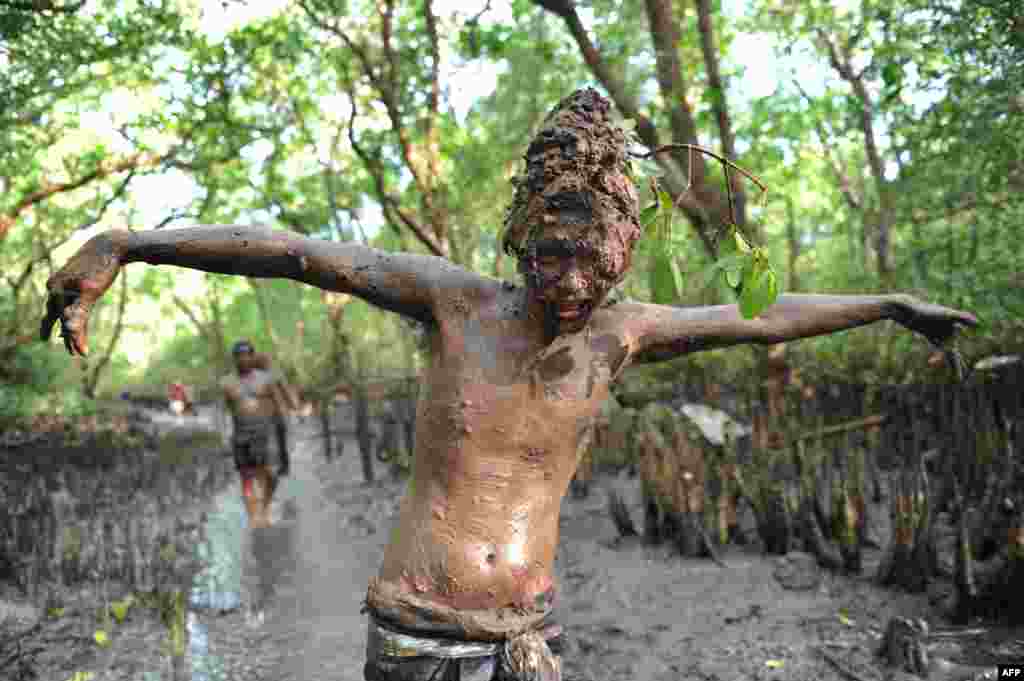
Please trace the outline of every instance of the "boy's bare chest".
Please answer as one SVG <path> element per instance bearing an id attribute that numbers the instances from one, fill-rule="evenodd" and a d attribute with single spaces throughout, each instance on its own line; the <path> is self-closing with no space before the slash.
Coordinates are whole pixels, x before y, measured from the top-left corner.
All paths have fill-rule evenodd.
<path id="1" fill-rule="evenodd" d="M 468 320 L 461 324 L 458 333 L 440 334 L 440 372 L 433 374 L 457 390 L 460 383 L 473 384 L 483 383 L 502 388 L 541 402 L 584 402 L 596 399 L 603 401 L 610 383 L 624 368 L 628 355 L 627 343 L 620 335 L 598 325 L 573 334 L 563 335 L 546 344 L 519 332 L 514 324 L 486 323 Z"/>

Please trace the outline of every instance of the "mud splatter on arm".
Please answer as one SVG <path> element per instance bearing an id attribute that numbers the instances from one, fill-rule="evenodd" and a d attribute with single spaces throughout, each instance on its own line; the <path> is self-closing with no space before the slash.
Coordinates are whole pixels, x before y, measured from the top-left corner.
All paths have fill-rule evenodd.
<path id="1" fill-rule="evenodd" d="M 120 239 L 124 245 L 123 263 L 140 262 L 156 265 L 172 265 L 213 272 L 263 278 L 288 278 L 328 290 L 352 294 L 382 308 L 425 322 L 433 321 L 437 300 L 455 290 L 462 291 L 481 284 L 482 278 L 439 257 L 414 254 L 385 252 L 356 243 L 327 241 L 263 227 L 223 226 L 198 226 L 184 229 L 121 233 Z"/>
<path id="2" fill-rule="evenodd" d="M 639 342 L 637 362 L 661 361 L 698 351 L 749 343 L 772 344 L 843 331 L 887 319 L 898 319 L 902 297 L 898 295 L 837 295 L 789 294 L 778 297 L 778 301 L 753 320 L 743 318 L 736 305 L 726 305 L 688 308 L 636 303 L 631 303 L 629 324 Z"/>

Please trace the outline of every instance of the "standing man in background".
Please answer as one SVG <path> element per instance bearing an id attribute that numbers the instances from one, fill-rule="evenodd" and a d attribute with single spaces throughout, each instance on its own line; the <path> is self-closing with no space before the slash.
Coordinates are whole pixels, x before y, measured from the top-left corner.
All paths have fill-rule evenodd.
<path id="1" fill-rule="evenodd" d="M 270 527 L 272 497 L 280 478 L 289 473 L 290 461 L 287 445 L 286 405 L 292 408 L 290 393 L 284 388 L 278 375 L 271 370 L 269 356 L 256 352 L 250 340 L 240 340 L 231 348 L 237 374 L 225 376 L 220 382 L 234 426 L 231 444 L 235 463 L 241 476 L 243 497 L 251 528 Z"/>

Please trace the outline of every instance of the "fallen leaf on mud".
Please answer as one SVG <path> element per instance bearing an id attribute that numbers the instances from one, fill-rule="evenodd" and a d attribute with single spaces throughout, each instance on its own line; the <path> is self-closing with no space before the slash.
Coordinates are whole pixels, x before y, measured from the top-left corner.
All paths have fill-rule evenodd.
<path id="1" fill-rule="evenodd" d="M 92 681 L 96 675 L 92 672 L 76 672 L 66 681 Z"/>
<path id="2" fill-rule="evenodd" d="M 782 668 L 784 664 L 783 660 L 770 659 L 765 662 L 765 665 L 769 668 L 775 669 Z"/>
<path id="3" fill-rule="evenodd" d="M 94 634 L 94 638 L 97 644 L 102 647 L 106 647 L 110 645 L 110 640 L 108 634 L 103 630 L 97 630 Z"/>

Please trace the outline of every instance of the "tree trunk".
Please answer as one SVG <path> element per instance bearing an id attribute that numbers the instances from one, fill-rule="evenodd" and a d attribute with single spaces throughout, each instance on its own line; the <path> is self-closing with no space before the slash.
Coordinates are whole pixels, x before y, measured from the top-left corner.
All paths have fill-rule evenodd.
<path id="1" fill-rule="evenodd" d="M 826 538 L 822 530 L 813 507 L 814 503 L 813 498 L 805 495 L 798 513 L 798 519 L 802 536 L 804 540 L 807 551 L 815 556 L 819 565 L 830 570 L 839 570 L 844 564 L 843 558 L 835 548 Z"/>
<path id="2" fill-rule="evenodd" d="M 646 480 L 642 483 L 643 487 L 644 520 L 644 538 L 647 543 L 654 544 L 660 544 L 664 538 L 662 517 L 662 513 L 655 493 L 650 484 Z"/>
<path id="3" fill-rule="evenodd" d="M 122 330 L 127 297 L 127 274 L 121 273 L 121 282 L 119 303 L 112 333 L 109 341 L 104 351 L 97 362 L 85 373 L 83 390 L 85 395 L 91 399 L 95 398 L 98 384 L 102 377 L 103 372 L 108 365 L 119 340 Z"/>
<path id="4" fill-rule="evenodd" d="M 616 490 L 612 489 L 609 493 L 608 500 L 608 508 L 609 514 L 613 521 L 620 537 L 626 538 L 638 536 L 632 517 L 626 505 Z"/>
<path id="5" fill-rule="evenodd" d="M 903 672 L 927 678 L 929 674 L 928 655 L 925 645 L 929 634 L 927 624 L 922 620 L 913 620 L 895 616 L 889 621 L 885 635 L 877 654 L 885 660 L 888 665 Z"/>
<path id="6" fill-rule="evenodd" d="M 333 435 L 331 431 L 330 405 L 333 401 L 333 396 L 324 395 L 318 401 L 318 411 L 323 441 L 323 449 L 325 457 L 328 462 L 333 459 Z"/>
<path id="7" fill-rule="evenodd" d="M 764 525 L 759 528 L 765 547 L 765 553 L 772 555 L 784 555 L 789 552 L 793 536 L 793 520 L 785 501 L 784 495 L 780 492 L 771 492 L 765 501 Z"/>
<path id="8" fill-rule="evenodd" d="M 934 558 L 931 532 L 933 508 L 928 499 L 927 487 L 920 478 L 920 473 L 911 475 L 907 470 L 899 474 L 899 482 L 893 485 L 892 515 L 893 519 L 893 537 L 888 550 L 879 567 L 877 578 L 880 584 L 899 587 L 911 592 L 923 592 L 934 575 Z"/>
<path id="9" fill-rule="evenodd" d="M 375 479 L 373 461 L 373 436 L 370 426 L 369 405 L 365 382 L 361 380 L 356 380 L 353 385 L 352 396 L 355 408 L 356 424 L 356 431 L 361 457 L 364 479 L 365 483 L 373 483 Z"/>
<path id="10" fill-rule="evenodd" d="M 859 539 L 860 527 L 860 518 L 851 495 L 844 486 L 834 495 L 833 526 L 833 536 L 837 541 L 843 561 L 843 570 L 853 574 L 859 574 L 862 568 L 862 553 Z"/>

